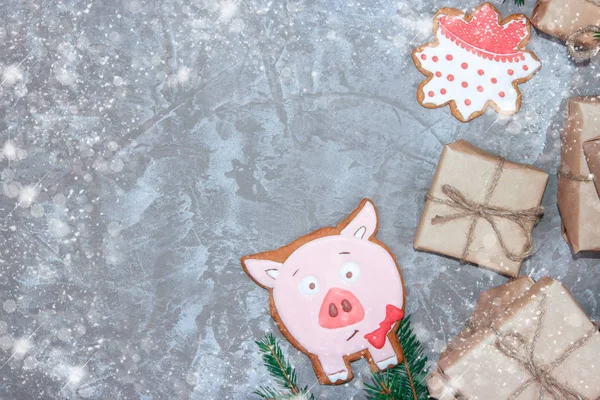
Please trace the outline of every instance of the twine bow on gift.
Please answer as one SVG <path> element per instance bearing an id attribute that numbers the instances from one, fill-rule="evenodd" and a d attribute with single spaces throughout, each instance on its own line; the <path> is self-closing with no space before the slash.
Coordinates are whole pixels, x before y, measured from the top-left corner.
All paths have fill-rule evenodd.
<path id="1" fill-rule="evenodd" d="M 543 294 L 539 304 L 540 308 L 535 333 L 532 339 L 528 341 L 518 332 L 511 332 L 503 333 L 491 326 L 497 337 L 495 345 L 498 350 L 508 357 L 515 360 L 532 376 L 526 381 L 509 396 L 508 400 L 514 400 L 532 384 L 537 383 L 540 387 L 538 399 L 542 400 L 546 392 L 555 400 L 590 400 L 564 383 L 559 382 L 552 374 L 553 370 L 566 360 L 570 355 L 591 339 L 597 330 L 595 326 L 579 340 L 569 346 L 556 361 L 550 364 L 542 364 L 536 359 L 535 350 L 544 322 L 546 310 L 546 294 Z"/>
<path id="2" fill-rule="evenodd" d="M 576 62 L 589 60 L 600 52 L 600 42 L 596 43 L 590 48 L 579 48 L 575 45 L 582 37 L 591 33 L 600 32 L 600 27 L 594 25 L 582 26 L 576 31 L 570 35 L 566 42 L 568 53 Z M 600 8 L 600 0 L 586 0 L 590 3 Z"/>
<path id="3" fill-rule="evenodd" d="M 505 163 L 504 158 L 500 157 L 491 183 L 487 189 L 482 204 L 470 199 L 456 187 L 444 184 L 441 190 L 448 199 L 440 199 L 428 194 L 425 199 L 438 204 L 442 204 L 454 209 L 456 213 L 445 216 L 435 216 L 431 221 L 432 225 L 444 224 L 457 219 L 468 218 L 472 220 L 467 235 L 467 239 L 460 261 L 465 262 L 471 244 L 474 238 L 474 232 L 477 222 L 481 218 L 486 220 L 494 231 L 507 258 L 513 261 L 521 261 L 533 254 L 532 235 L 530 225 L 536 223 L 543 214 L 544 209 L 540 206 L 522 210 L 514 210 L 502 207 L 488 205 L 498 183 Z M 508 248 L 495 220 L 497 217 L 515 223 L 522 232 L 526 242 L 524 251 L 518 255 Z"/>

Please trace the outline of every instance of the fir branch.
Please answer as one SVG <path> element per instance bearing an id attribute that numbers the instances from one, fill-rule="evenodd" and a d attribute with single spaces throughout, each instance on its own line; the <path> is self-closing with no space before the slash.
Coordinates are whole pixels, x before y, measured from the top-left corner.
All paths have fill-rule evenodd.
<path id="1" fill-rule="evenodd" d="M 258 389 L 253 392 L 253 394 L 255 394 L 263 399 L 277 399 L 285 395 L 278 392 L 274 389 L 270 387 L 262 386 L 261 385 Z"/>
<path id="2" fill-rule="evenodd" d="M 280 392 L 270 387 L 262 386 L 253 393 L 264 399 L 275 400 L 293 399 L 304 400 L 314 400 L 314 396 L 309 391 L 308 387 L 298 388 L 295 369 L 289 363 L 284 356 L 279 344 L 272 334 L 268 334 L 261 340 L 255 342 L 262 353 L 263 362 L 270 374 L 278 385 L 280 385 L 287 393 Z"/>
<path id="3" fill-rule="evenodd" d="M 300 393 L 296 395 L 288 393 L 281 393 L 270 387 L 265 387 L 261 386 L 259 389 L 254 391 L 253 393 L 266 400 L 314 400 L 314 396 L 308 392 L 308 388 L 306 387 L 300 390 Z"/>
<path id="4" fill-rule="evenodd" d="M 287 362 L 279 345 L 272 334 L 268 334 L 260 341 L 255 341 L 263 354 L 262 356 L 263 361 L 269 372 L 278 384 L 288 390 L 293 394 L 297 394 L 300 392 L 297 386 L 295 369 Z"/>
<path id="5" fill-rule="evenodd" d="M 404 362 L 382 373 L 373 373 L 372 382 L 369 384 L 365 383 L 365 389 L 368 399 L 375 400 L 394 400 L 401 399 L 424 400 L 429 398 L 428 392 L 426 387 L 425 380 L 427 373 L 426 365 L 427 361 L 422 344 L 419 342 L 410 325 L 410 316 L 407 316 L 402 322 L 398 331 L 398 335 L 404 355 Z"/>
<path id="6" fill-rule="evenodd" d="M 418 340 L 410 325 L 410 316 L 407 316 L 402 322 L 398 330 L 398 336 L 404 355 L 404 362 L 383 372 L 373 373 L 371 383 L 365 383 L 365 391 L 368 399 L 375 400 L 397 400 L 401 399 L 424 400 L 429 398 L 426 386 L 424 382 L 427 372 L 426 365 L 427 361 L 422 344 Z M 274 379 L 286 392 L 281 392 L 271 387 L 265 386 L 260 387 L 253 393 L 262 398 L 270 400 L 314 400 L 314 396 L 309 391 L 308 387 L 298 388 L 295 370 L 285 358 L 277 340 L 271 334 L 267 334 L 261 341 L 256 341 L 262 353 L 263 362 Z"/>
<path id="7" fill-rule="evenodd" d="M 595 35 L 596 40 L 600 41 L 600 31 L 596 31 L 594 37 Z"/>

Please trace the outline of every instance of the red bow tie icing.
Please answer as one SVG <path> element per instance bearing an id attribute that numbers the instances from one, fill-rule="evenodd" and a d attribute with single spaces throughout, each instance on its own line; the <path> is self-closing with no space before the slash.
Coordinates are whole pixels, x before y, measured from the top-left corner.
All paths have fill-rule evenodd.
<path id="1" fill-rule="evenodd" d="M 392 305 L 388 304 L 386 307 L 386 316 L 384 320 L 379 324 L 379 328 L 372 332 L 367 334 L 364 336 L 367 341 L 377 349 L 381 349 L 384 345 L 386 340 L 386 336 L 392 327 L 394 323 L 403 319 L 404 317 L 404 311 Z"/>

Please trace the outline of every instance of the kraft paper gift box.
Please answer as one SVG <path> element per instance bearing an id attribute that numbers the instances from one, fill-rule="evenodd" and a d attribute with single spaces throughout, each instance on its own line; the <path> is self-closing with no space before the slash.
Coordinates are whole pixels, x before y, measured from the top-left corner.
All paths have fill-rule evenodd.
<path id="1" fill-rule="evenodd" d="M 532 13 L 531 21 L 535 27 L 547 34 L 565 41 L 575 32 L 580 28 L 592 25 L 600 26 L 600 7 L 594 4 L 589 0 L 538 0 Z M 592 32 L 578 40 L 577 44 L 584 46 L 589 46 L 594 44 L 594 38 Z"/>
<path id="2" fill-rule="evenodd" d="M 587 141 L 583 144 L 584 152 L 590 173 L 594 176 L 592 178 L 594 182 L 599 196 L 600 196 L 600 136 L 598 137 Z M 597 122 L 600 124 L 600 121 Z"/>
<path id="3" fill-rule="evenodd" d="M 514 163 L 484 151 L 465 141 L 460 140 L 444 147 L 424 208 L 414 242 L 414 248 L 445 255 L 474 263 L 511 277 L 518 276 L 522 260 L 533 252 L 531 233 L 535 224 L 544 211 L 540 206 L 548 179 L 547 173 L 532 166 Z"/>
<path id="4" fill-rule="evenodd" d="M 447 344 L 444 351 L 442 352 L 441 357 L 445 354 L 454 349 L 459 348 L 466 343 L 469 339 L 480 327 L 489 325 L 491 321 L 497 318 L 505 309 L 509 305 L 518 297 L 520 297 L 528 291 L 534 283 L 532 279 L 528 277 L 520 277 L 498 287 L 482 292 L 477 302 L 476 308 L 474 310 L 469 321 L 465 324 L 465 328 L 453 339 Z"/>
<path id="5" fill-rule="evenodd" d="M 475 311 L 465 330 L 451 342 L 441 356 L 439 362 L 427 379 L 427 383 L 431 397 L 439 399 L 505 400 L 600 399 L 600 333 L 563 285 L 547 276 L 535 283 L 528 277 L 522 277 L 501 286 L 483 293 Z"/>
<path id="6" fill-rule="evenodd" d="M 570 245 L 574 253 L 582 251 L 600 251 L 600 198 L 594 184 L 584 152 L 583 143 L 600 136 L 600 96 L 588 96 L 586 97 L 574 97 L 569 100 L 567 106 L 567 118 L 566 125 L 561 135 L 561 163 L 558 176 L 558 205 L 562 219 L 563 231 L 563 236 Z"/>

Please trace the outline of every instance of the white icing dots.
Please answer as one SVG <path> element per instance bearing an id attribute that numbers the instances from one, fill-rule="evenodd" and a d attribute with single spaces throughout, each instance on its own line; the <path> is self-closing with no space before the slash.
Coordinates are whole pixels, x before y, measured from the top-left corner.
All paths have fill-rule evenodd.
<path id="1" fill-rule="evenodd" d="M 494 101 L 502 111 L 515 112 L 517 108 L 517 94 L 512 87 L 514 79 L 521 79 L 528 76 L 530 72 L 538 69 L 540 63 L 527 53 L 523 53 L 526 59 L 517 66 L 508 62 L 499 62 L 480 57 L 459 47 L 444 36 L 439 36 L 440 45 L 433 47 L 427 47 L 417 55 L 423 69 L 430 71 L 431 75 L 430 81 L 423 88 L 423 105 L 441 106 L 451 100 L 455 102 L 457 110 L 463 120 L 468 120 L 471 115 L 484 109 L 488 100 Z"/>

